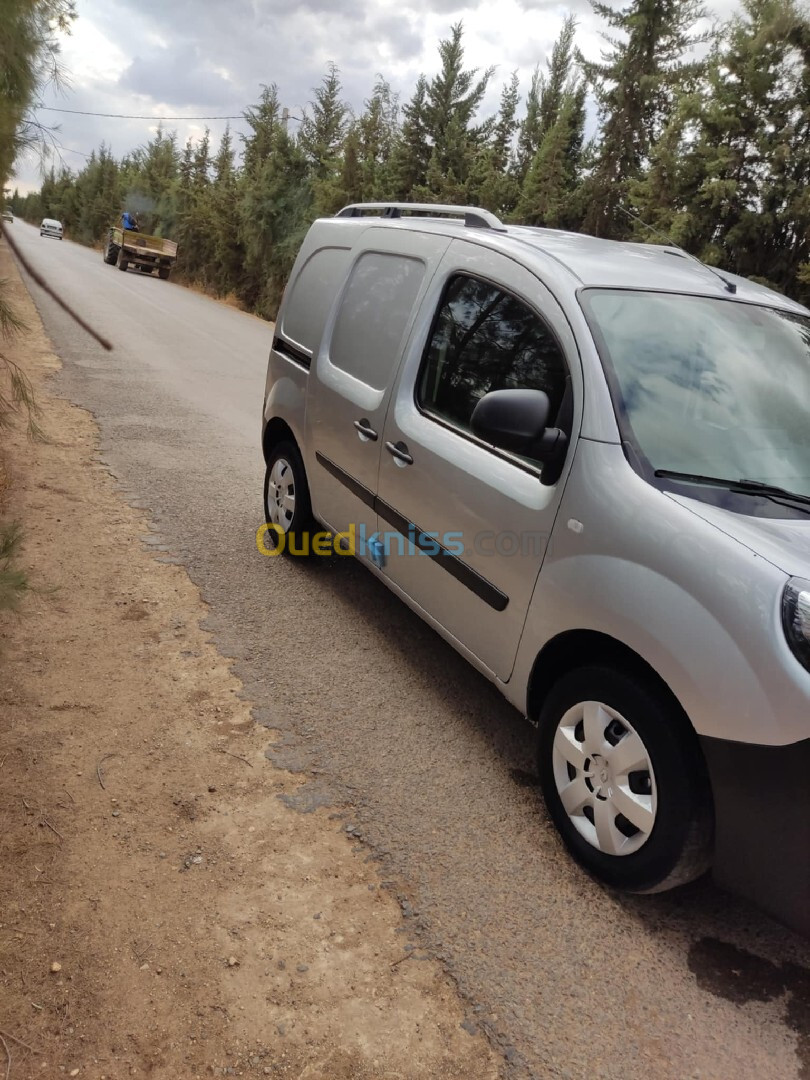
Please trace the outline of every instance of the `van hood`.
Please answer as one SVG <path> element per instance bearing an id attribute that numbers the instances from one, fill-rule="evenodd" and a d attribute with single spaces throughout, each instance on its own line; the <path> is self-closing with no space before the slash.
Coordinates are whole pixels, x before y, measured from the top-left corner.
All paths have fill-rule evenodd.
<path id="1" fill-rule="evenodd" d="M 744 515 L 671 492 L 667 492 L 667 496 L 765 559 L 791 577 L 810 579 L 810 514 L 803 518 L 790 519 L 760 518 Z"/>

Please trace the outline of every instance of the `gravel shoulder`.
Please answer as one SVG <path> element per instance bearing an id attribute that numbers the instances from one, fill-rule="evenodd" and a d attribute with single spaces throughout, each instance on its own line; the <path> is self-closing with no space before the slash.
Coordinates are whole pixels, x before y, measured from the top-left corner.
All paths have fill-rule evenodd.
<path id="1" fill-rule="evenodd" d="M 412 940 L 396 892 L 340 807 L 320 808 L 295 799 L 303 780 L 273 765 L 265 754 L 273 734 L 255 724 L 242 686 L 200 625 L 208 610 L 185 572 L 151 542 L 142 512 L 127 506 L 98 455 L 98 432 L 91 415 L 49 392 L 49 379 L 60 368 L 32 303 L 6 251 L 0 249 L 0 276 L 10 279 L 15 301 L 31 331 L 10 350 L 35 383 L 47 443 L 30 444 L 19 426 L 2 439 L 8 484 L 0 497 L 25 530 L 23 561 L 34 587 L 19 618 L 0 618 L 0 1022 L 13 1080 L 45 1076 L 189 1078 L 216 1075 L 318 1078 L 446 1078 L 495 1080 L 503 1064 L 470 1020 L 458 992 L 437 963 Z M 7 1066 L 0 1044 L 0 1076 Z"/>

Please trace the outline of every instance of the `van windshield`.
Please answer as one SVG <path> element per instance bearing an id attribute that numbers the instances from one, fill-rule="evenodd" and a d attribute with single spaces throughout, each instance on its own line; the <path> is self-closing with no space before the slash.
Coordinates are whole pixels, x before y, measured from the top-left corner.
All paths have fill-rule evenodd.
<path id="1" fill-rule="evenodd" d="M 810 318 L 745 303 L 681 295 L 612 290 L 588 290 L 582 294 L 608 374 L 615 405 L 624 433 L 652 471 L 665 471 L 737 480 L 753 480 L 810 497 Z"/>

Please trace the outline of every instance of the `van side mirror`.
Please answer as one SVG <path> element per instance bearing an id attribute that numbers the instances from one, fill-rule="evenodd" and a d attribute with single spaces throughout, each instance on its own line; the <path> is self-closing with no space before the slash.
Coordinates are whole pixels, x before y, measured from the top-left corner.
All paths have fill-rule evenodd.
<path id="1" fill-rule="evenodd" d="M 474 408 L 471 419 L 471 427 L 474 434 L 496 447 L 541 461 L 547 461 L 563 450 L 568 441 L 565 433 L 558 429 L 548 427 L 551 408 L 548 396 L 544 391 L 528 389 L 505 389 L 490 392 L 482 397 Z"/>

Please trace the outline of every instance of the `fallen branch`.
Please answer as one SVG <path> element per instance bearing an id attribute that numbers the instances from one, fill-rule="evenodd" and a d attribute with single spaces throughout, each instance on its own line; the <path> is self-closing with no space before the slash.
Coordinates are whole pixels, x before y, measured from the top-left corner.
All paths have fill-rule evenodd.
<path id="1" fill-rule="evenodd" d="M 38 1054 L 40 1052 L 19 1038 L 4 1030 L 0 1029 L 0 1038 L 4 1037 L 19 1045 L 33 1053 Z"/>
<path id="2" fill-rule="evenodd" d="M 64 842 L 64 838 L 60 832 L 49 822 L 47 818 L 42 818 L 41 823 L 49 828 L 60 840 Z"/>
<path id="3" fill-rule="evenodd" d="M 234 754 L 226 749 L 220 748 L 215 748 L 214 752 L 218 752 L 232 757 L 242 761 L 250 767 L 253 768 L 253 764 L 246 758 L 238 754 Z"/>
<path id="4" fill-rule="evenodd" d="M 118 756 L 115 752 L 104 755 L 97 764 L 97 777 L 102 790 L 106 790 L 102 775 L 101 768 L 105 761 L 117 756 Z"/>
<path id="5" fill-rule="evenodd" d="M 414 955 L 414 950 L 413 950 L 406 953 L 392 963 L 391 963 L 390 967 L 393 968 L 400 964 L 404 961 L 410 958 Z"/>
<path id="6" fill-rule="evenodd" d="M 107 351 L 113 351 L 113 345 L 106 339 L 99 334 L 61 298 L 32 266 L 20 250 L 16 242 L 5 227 L 0 226 L 2 232 L 12 251 L 23 268 L 35 282 L 39 286 L 83 329 Z"/>
<path id="7" fill-rule="evenodd" d="M 0 1030 L 0 1042 L 6 1055 L 6 1061 L 5 1080 L 9 1080 L 12 1062 L 12 1057 L 10 1049 L 6 1040 L 8 1039 L 35 1054 L 39 1052 L 22 1040 L 14 1036 L 7 1032 Z"/>
<path id="8" fill-rule="evenodd" d="M 135 958 L 137 963 L 140 963 L 146 955 L 152 948 L 152 944 L 151 941 L 141 953 L 135 952 Z"/>

